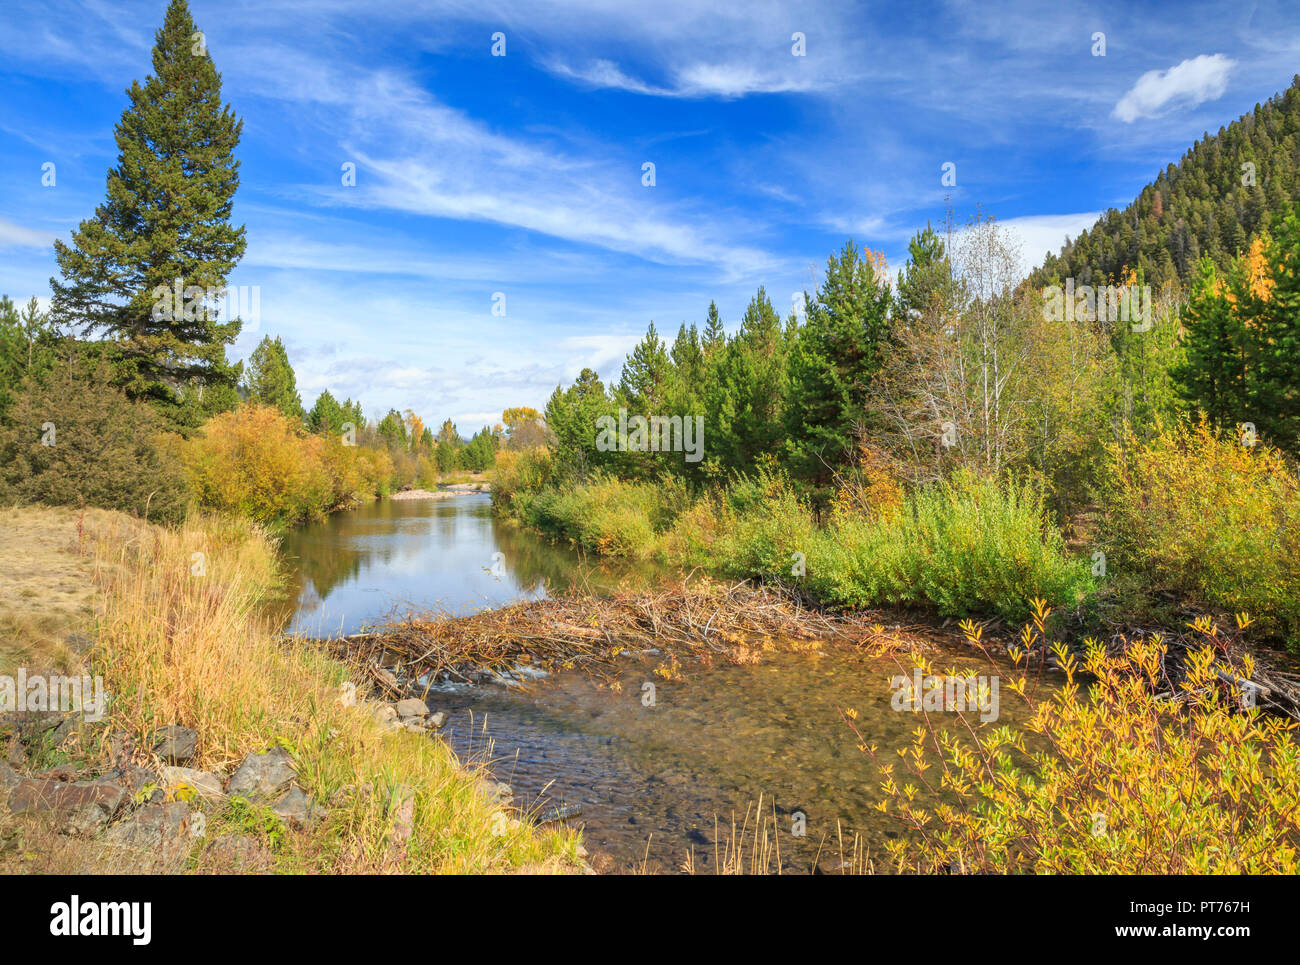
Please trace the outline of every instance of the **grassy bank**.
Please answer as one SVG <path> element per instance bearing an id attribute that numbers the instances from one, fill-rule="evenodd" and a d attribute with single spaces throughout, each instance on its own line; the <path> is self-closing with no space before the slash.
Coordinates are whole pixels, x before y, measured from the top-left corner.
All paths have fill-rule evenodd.
<path id="1" fill-rule="evenodd" d="M 1292 463 L 1264 444 L 1245 446 L 1233 436 L 1184 425 L 1140 442 L 1132 437 L 1110 447 L 1091 524 L 1070 550 L 1032 482 L 984 477 L 962 469 L 930 485 L 902 487 L 880 473 L 860 473 L 841 487 L 819 520 L 799 489 L 778 472 L 763 471 L 692 493 L 673 477 L 664 482 L 629 481 L 595 473 L 583 482 L 560 477 L 547 450 L 505 454 L 498 462 L 492 497 L 498 510 L 554 538 L 597 552 L 785 583 L 832 607 L 918 606 L 944 616 L 990 614 L 1024 620 L 1037 596 L 1054 609 L 1090 620 L 1102 615 L 1128 623 L 1183 628 L 1193 613 L 1253 615 L 1256 637 L 1300 647 L 1300 542 L 1293 521 L 1300 519 L 1300 487 Z"/>
<path id="2" fill-rule="evenodd" d="M 1087 563 L 1069 557 L 1058 529 L 1049 522 L 1040 499 L 1030 487 L 961 473 L 946 482 L 908 493 L 845 494 L 822 524 L 807 503 L 782 474 L 764 471 L 693 497 L 678 482 L 647 483 L 596 476 L 581 485 L 564 485 L 550 475 L 548 454 L 541 450 L 499 458 L 493 492 L 497 508 L 542 532 L 597 552 L 703 568 L 725 576 L 783 582 L 830 606 L 849 608 L 885 605 L 926 606 L 945 616 L 987 611 L 1018 620 L 1028 615 L 1033 597 L 1047 598 L 1055 608 L 1078 608 L 1096 591 Z"/>
<path id="3" fill-rule="evenodd" d="M 108 727 L 86 727 L 61 754 L 90 765 L 104 756 L 107 733 L 125 734 L 147 748 L 155 728 L 174 723 L 199 731 L 196 767 L 227 773 L 244 755 L 280 744 L 291 752 L 302 786 L 328 809 L 326 820 L 303 831 L 285 831 L 268 812 L 234 803 L 209 816 L 208 842 L 229 834 L 252 834 L 271 850 L 276 870 L 295 872 L 449 872 L 562 869 L 576 866 L 577 837 L 566 831 L 534 831 L 526 822 L 503 826 L 496 806 L 473 771 L 460 765 L 442 741 L 404 731 L 390 732 L 376 722 L 361 683 L 357 701 L 349 702 L 349 670 L 319 653 L 280 638 L 260 614 L 259 605 L 278 590 L 278 566 L 273 543 L 258 525 L 219 516 L 192 516 L 183 525 L 165 529 L 113 513 L 97 513 L 79 533 L 76 513 L 33 507 L 44 525 L 59 534 L 68 552 L 84 559 L 93 570 L 97 594 L 92 647 L 84 656 L 85 666 L 102 675 L 113 700 Z M 395 806 L 408 789 L 415 802 L 410 838 L 400 847 L 394 841 Z M 204 863 L 206 850 L 192 857 L 201 870 L 224 870 Z"/>

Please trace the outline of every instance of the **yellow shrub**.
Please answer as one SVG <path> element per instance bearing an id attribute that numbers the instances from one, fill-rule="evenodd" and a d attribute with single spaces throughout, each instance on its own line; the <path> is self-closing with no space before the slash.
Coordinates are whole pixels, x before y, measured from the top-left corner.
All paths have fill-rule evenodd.
<path id="1" fill-rule="evenodd" d="M 1033 712 L 1023 732 L 1004 726 L 946 731 L 922 726 L 912 746 L 899 752 L 907 776 L 896 776 L 894 762 L 881 764 L 886 798 L 880 810 L 896 815 L 912 833 L 889 848 L 899 870 L 1094 874 L 1295 873 L 1300 869 L 1300 751 L 1292 733 L 1296 723 L 1241 707 L 1241 696 L 1219 673 L 1250 675 L 1251 668 L 1227 668 L 1221 661 L 1217 629 L 1205 624 L 1206 647 L 1191 655 L 1178 699 L 1159 695 L 1166 680 L 1166 646 L 1158 637 L 1130 645 L 1122 654 L 1109 654 L 1104 646 L 1089 639 L 1081 662 L 1059 645 L 1053 647 L 1068 681 L 1052 698 L 1038 703 L 1026 696 L 1025 651 L 1013 650 L 1017 678 L 1002 687 L 1027 700 Z M 1030 645 L 1043 644 L 1046 609 L 1041 603 L 1023 638 Z M 957 801 L 928 808 L 919 804 L 920 789 Z M 979 631 L 968 623 L 963 628 L 972 643 L 979 645 Z M 1077 679 L 1082 672 L 1096 679 L 1086 690 Z"/>
<path id="2" fill-rule="evenodd" d="M 205 425 L 202 434 L 181 444 L 179 453 L 188 473 L 191 487 L 203 507 L 230 512 L 279 528 L 304 520 L 319 519 L 336 508 L 386 492 L 394 468 L 388 452 L 357 446 L 345 446 L 339 438 L 307 434 L 299 423 L 272 407 L 248 405 L 216 416 Z"/>
<path id="3" fill-rule="evenodd" d="M 1169 589 L 1224 610 L 1250 612 L 1266 630 L 1285 637 L 1294 646 L 1300 642 L 1300 536 L 1293 522 L 1300 519 L 1300 486 L 1293 470 L 1278 452 L 1250 438 L 1218 433 L 1203 425 L 1164 431 L 1145 445 L 1130 439 L 1111 447 L 1111 464 L 1102 495 L 1110 539 L 1108 568 L 1120 576 L 1137 576 L 1151 589 Z"/>

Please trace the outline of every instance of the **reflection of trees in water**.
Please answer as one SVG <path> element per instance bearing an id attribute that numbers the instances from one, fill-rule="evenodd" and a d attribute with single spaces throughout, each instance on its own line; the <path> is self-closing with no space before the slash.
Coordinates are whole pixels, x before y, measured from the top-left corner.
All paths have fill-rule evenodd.
<path id="1" fill-rule="evenodd" d="M 313 613 L 337 588 L 357 580 L 364 566 L 420 557 L 433 553 L 463 553 L 482 560 L 484 568 L 490 565 L 494 552 L 502 552 L 505 571 L 524 593 L 563 593 L 574 587 L 600 593 L 616 589 L 621 584 L 637 587 L 655 579 L 664 567 L 589 556 L 549 541 L 532 532 L 492 515 L 486 500 L 455 500 L 415 503 L 382 501 L 334 515 L 321 524 L 309 525 L 286 534 L 281 547 L 288 574 L 283 614 L 287 622 L 295 613 Z"/>
<path id="2" fill-rule="evenodd" d="M 522 589 L 532 592 L 540 584 L 551 595 L 563 593 L 574 587 L 595 592 L 608 592 L 625 583 L 630 586 L 641 586 L 654 581 L 664 568 L 660 566 L 590 556 L 546 540 L 512 523 L 492 517 L 492 533 L 497 549 L 504 554 L 505 567 Z"/>

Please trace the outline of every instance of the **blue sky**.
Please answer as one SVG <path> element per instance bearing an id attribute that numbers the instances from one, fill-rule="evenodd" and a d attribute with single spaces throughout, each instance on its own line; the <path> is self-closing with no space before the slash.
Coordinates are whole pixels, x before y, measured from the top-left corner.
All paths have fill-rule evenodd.
<path id="1" fill-rule="evenodd" d="M 1134 194 L 1191 144 L 1287 86 L 1300 66 L 1300 4 L 983 2 L 870 4 L 592 0 L 422 3 L 417 0 L 192 0 L 191 9 L 244 127 L 235 219 L 248 227 L 248 252 L 230 282 L 261 288 L 261 317 L 232 353 L 242 359 L 265 333 L 284 338 L 307 405 L 321 389 L 363 400 L 367 416 L 410 406 L 431 422 L 450 415 L 467 435 L 511 405 L 542 405 L 554 387 L 590 365 L 608 379 L 651 320 L 671 336 L 681 322 L 701 322 L 713 298 L 731 330 L 759 284 L 786 313 L 794 292 L 816 286 L 827 255 L 851 236 L 901 266 L 910 234 L 952 206 L 961 221 L 980 208 L 1017 231 L 1026 266 Z M 50 243 L 93 212 L 116 154 L 112 134 L 132 78 L 144 78 L 165 2 L 5 0 L 0 24 L 0 294 L 46 297 L 56 268 Z M 356 186 L 343 186 L 341 166 L 356 164 Z M 56 184 L 41 186 L 44 163 L 55 162 Z M 493 33 L 505 35 L 505 57 L 492 57 Z M 944 163 L 955 164 L 956 186 L 941 184 Z M 505 317 L 491 314 L 496 291 L 505 295 Z M 655 186 L 642 185 L 645 162 L 655 164 Z M 1093 56 L 1096 32 L 1105 33 L 1105 56 Z M 795 32 L 804 34 L 804 56 L 793 54 Z"/>

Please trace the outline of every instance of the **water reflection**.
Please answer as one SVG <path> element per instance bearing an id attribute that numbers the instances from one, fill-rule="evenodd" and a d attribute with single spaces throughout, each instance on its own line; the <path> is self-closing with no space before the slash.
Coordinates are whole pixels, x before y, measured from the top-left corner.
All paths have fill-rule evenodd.
<path id="1" fill-rule="evenodd" d="M 354 632 L 396 610 L 437 608 L 456 615 L 564 591 L 575 585 L 605 592 L 619 585 L 641 585 L 657 575 L 656 569 L 587 558 L 572 550 L 543 540 L 492 514 L 487 494 L 465 494 L 442 500 L 379 501 L 288 533 L 281 548 L 292 570 L 289 598 L 283 608 L 290 632 L 317 635 Z"/>

